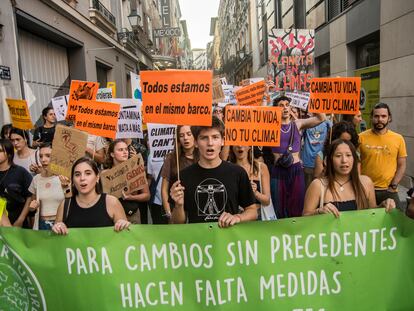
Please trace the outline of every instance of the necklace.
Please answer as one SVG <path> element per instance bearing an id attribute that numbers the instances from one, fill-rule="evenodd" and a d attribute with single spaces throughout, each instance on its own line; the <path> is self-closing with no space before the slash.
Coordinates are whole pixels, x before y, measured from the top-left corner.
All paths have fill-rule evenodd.
<path id="1" fill-rule="evenodd" d="M 350 181 L 350 179 L 348 179 L 348 180 L 341 184 L 339 181 L 335 180 L 336 184 L 337 182 L 340 187 L 339 189 L 342 193 L 344 191 L 344 187 L 342 187 Z"/>
<path id="2" fill-rule="evenodd" d="M 283 130 L 282 126 L 281 128 L 281 132 L 287 134 L 285 133 L 289 133 L 291 129 L 292 123 L 291 121 L 289 124 L 288 130 L 284 131 L 286 130 Z"/>
<path id="3" fill-rule="evenodd" d="M 79 197 L 77 198 L 79 202 L 83 205 L 87 205 L 85 206 L 89 207 L 96 203 L 100 197 L 100 195 L 99 195 L 92 200 L 88 202 L 85 202 L 79 199 Z"/>

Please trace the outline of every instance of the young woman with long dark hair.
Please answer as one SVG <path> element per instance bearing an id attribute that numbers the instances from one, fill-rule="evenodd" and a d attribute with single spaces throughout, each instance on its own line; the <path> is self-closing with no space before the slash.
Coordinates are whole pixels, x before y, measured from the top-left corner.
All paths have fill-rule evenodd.
<path id="1" fill-rule="evenodd" d="M 171 218 L 171 207 L 169 201 L 170 186 L 177 180 L 177 154 L 178 152 L 179 165 L 179 169 L 182 170 L 192 164 L 197 162 L 198 159 L 194 143 L 194 138 L 190 126 L 177 126 L 176 132 L 177 138 L 176 136 L 177 145 L 174 151 L 167 155 L 161 172 L 162 182 L 161 190 L 163 209 L 164 207 L 164 214 L 167 218 Z"/>
<path id="2" fill-rule="evenodd" d="M 131 223 L 136 224 L 141 224 L 140 211 L 140 204 L 145 204 L 150 198 L 150 192 L 147 183 L 142 189 L 132 193 L 128 194 L 123 192 L 123 196 L 120 200 L 126 214 L 127 218 Z M 107 164 L 108 168 L 111 168 L 124 162 L 128 160 L 129 156 L 129 146 L 125 140 L 121 139 L 117 139 L 110 143 L 107 155 L 108 159 Z"/>
<path id="3" fill-rule="evenodd" d="M 32 147 L 37 147 L 41 145 L 43 143 L 52 143 L 54 136 L 56 124 L 56 116 L 53 108 L 51 107 L 47 107 L 42 110 L 43 125 L 36 128 L 34 132 L 33 139 Z"/>
<path id="4" fill-rule="evenodd" d="M 305 216 L 330 213 L 339 218 L 340 212 L 372 208 L 376 207 L 374 186 L 371 180 L 368 176 L 360 175 L 357 167 L 358 163 L 356 150 L 353 144 L 349 140 L 336 139 L 329 147 L 326 154 L 326 169 L 324 177 L 319 179 L 315 179 L 310 185 L 306 193 L 303 214 Z M 388 199 L 380 203 L 380 207 L 385 207 L 387 211 L 395 207 L 395 201 Z"/>
<path id="5" fill-rule="evenodd" d="M 56 221 L 51 230 L 57 234 L 68 234 L 68 228 L 104 227 L 113 226 L 115 231 L 120 231 L 129 227 L 130 223 L 127 219 L 123 208 L 118 199 L 113 196 L 101 193 L 100 178 L 97 163 L 88 157 L 82 157 L 73 164 L 71 173 L 72 189 L 72 197 L 62 202 L 57 211 Z"/>

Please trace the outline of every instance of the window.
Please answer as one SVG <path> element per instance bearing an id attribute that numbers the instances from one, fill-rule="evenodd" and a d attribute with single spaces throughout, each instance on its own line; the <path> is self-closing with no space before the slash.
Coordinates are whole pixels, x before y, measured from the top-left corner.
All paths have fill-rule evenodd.
<path id="1" fill-rule="evenodd" d="M 379 31 L 377 33 L 356 43 L 356 69 L 372 66 L 380 63 L 380 44 Z"/>
<path id="2" fill-rule="evenodd" d="M 316 58 L 316 60 L 318 68 L 318 76 L 321 77 L 329 77 L 330 75 L 330 54 L 328 53 Z"/>
<path id="3" fill-rule="evenodd" d="M 97 61 L 96 62 L 97 80 L 98 81 L 101 87 L 106 87 L 108 79 L 108 74 L 111 69 L 111 67 Z"/>

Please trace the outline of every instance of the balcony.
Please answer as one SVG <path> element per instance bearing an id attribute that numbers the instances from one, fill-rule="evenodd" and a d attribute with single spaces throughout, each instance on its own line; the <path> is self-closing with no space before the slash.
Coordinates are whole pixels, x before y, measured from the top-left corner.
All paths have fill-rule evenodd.
<path id="1" fill-rule="evenodd" d="M 129 50 L 134 53 L 136 52 L 137 44 L 136 42 L 134 33 L 132 31 L 128 31 L 128 29 L 123 28 L 121 32 L 117 33 L 118 41 L 125 47 Z"/>
<path id="2" fill-rule="evenodd" d="M 89 16 L 90 16 L 91 21 L 103 30 L 110 35 L 114 35 L 116 32 L 116 20 L 113 14 L 98 0 L 90 0 Z"/>

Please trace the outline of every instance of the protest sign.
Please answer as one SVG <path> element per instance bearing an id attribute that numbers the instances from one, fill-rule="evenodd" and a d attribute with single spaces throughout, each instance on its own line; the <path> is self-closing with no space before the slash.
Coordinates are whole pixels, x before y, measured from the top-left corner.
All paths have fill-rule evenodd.
<path id="1" fill-rule="evenodd" d="M 236 91 L 235 93 L 238 105 L 243 106 L 261 106 L 263 102 L 263 98 L 265 91 L 265 84 L 264 80 L 257 82 L 246 86 Z"/>
<path id="2" fill-rule="evenodd" d="M 223 101 L 225 97 L 224 94 L 220 78 L 214 78 L 213 81 L 213 102 L 218 102 Z"/>
<path id="3" fill-rule="evenodd" d="M 112 98 L 116 98 L 116 82 L 114 81 L 109 81 L 111 82 L 107 82 L 107 88 L 111 88 L 112 90 Z"/>
<path id="4" fill-rule="evenodd" d="M 259 146 L 279 146 L 280 142 L 281 116 L 282 109 L 279 107 L 251 107 L 227 106 L 225 113 L 225 145 Z"/>
<path id="5" fill-rule="evenodd" d="M 228 84 L 227 81 L 226 77 L 222 77 L 221 76 L 220 81 L 222 85 L 227 85 Z"/>
<path id="6" fill-rule="evenodd" d="M 275 85 L 275 91 L 292 91 L 296 90 L 309 92 L 310 82 L 314 74 L 314 30 L 306 29 L 272 29 L 268 35 L 268 49 L 269 53 L 268 70 L 268 79 L 274 81 Z"/>
<path id="7" fill-rule="evenodd" d="M 74 122 L 75 120 L 75 116 L 77 112 L 77 102 L 82 99 L 89 100 L 95 100 L 97 92 L 98 92 L 99 84 L 98 82 L 72 80 L 69 93 L 69 99 L 67 112 L 66 116 L 66 120 Z"/>
<path id="8" fill-rule="evenodd" d="M 154 162 L 163 162 L 166 155 L 170 152 L 174 150 L 175 142 L 175 137 L 176 125 L 154 124 L 148 123 L 148 136 L 150 153 L 151 157 Z"/>
<path id="9" fill-rule="evenodd" d="M 59 122 L 60 121 L 64 121 L 67 113 L 67 108 L 69 99 L 69 95 L 64 95 L 66 96 L 61 96 L 52 98 L 52 105 L 56 116 L 56 120 Z"/>
<path id="10" fill-rule="evenodd" d="M 69 127 L 58 124 L 56 126 L 54 138 L 52 144 L 53 145 L 50 164 L 49 165 L 49 170 L 56 175 L 63 175 L 70 178 L 72 165 L 76 160 L 85 155 L 88 136 L 85 132 Z"/>
<path id="11" fill-rule="evenodd" d="M 227 103 L 234 105 L 238 102 L 237 101 L 234 92 L 234 87 L 233 85 L 229 85 L 225 84 L 227 85 L 222 85 L 222 87 L 225 97 L 224 102 Z"/>
<path id="12" fill-rule="evenodd" d="M 124 162 L 117 165 L 110 169 L 106 170 L 101 173 L 101 180 L 104 193 L 110 194 L 118 198 L 122 198 L 122 192 L 129 194 L 135 191 L 142 189 L 147 182 L 143 158 L 142 158 L 141 154 L 138 154 Z"/>
<path id="13" fill-rule="evenodd" d="M 27 101 L 25 100 L 14 99 L 6 98 L 6 102 L 8 106 L 13 127 L 18 128 L 24 130 L 32 129 L 34 127 L 31 119 L 30 112 L 27 105 Z"/>
<path id="14" fill-rule="evenodd" d="M 132 72 L 130 72 L 131 80 L 131 81 L 132 99 L 141 100 L 142 102 L 142 94 L 140 80 L 140 75 L 138 75 Z"/>
<path id="15" fill-rule="evenodd" d="M 141 85 L 143 97 L 143 110 L 144 122 L 149 123 L 174 124 L 181 125 L 199 125 L 210 126 L 212 121 L 212 71 L 172 70 L 170 71 L 141 71 Z"/>
<path id="16" fill-rule="evenodd" d="M 273 222 L 253 222 L 240 224 L 228 229 L 219 229 L 216 223 L 162 226 L 132 225 L 129 230 L 117 233 L 111 228 L 69 228 L 68 236 L 58 236 L 46 231 L 23 230 L 18 228 L 0 227 L 0 260 L 2 280 L 0 284 L 0 307 L 6 310 L 15 305 L 22 306 L 18 310 L 117 310 L 132 309 L 155 310 L 211 310 L 215 311 L 276 310 L 314 311 L 343 310 L 361 311 L 374 310 L 414 310 L 413 292 L 414 222 L 395 209 L 390 215 L 382 209 L 341 212 L 341 217 L 337 219 L 329 215 L 284 219 Z"/>
<path id="17" fill-rule="evenodd" d="M 290 106 L 298 108 L 303 110 L 307 110 L 308 102 L 309 102 L 310 94 L 307 92 L 285 92 L 285 96 L 289 97 L 291 99 Z"/>
<path id="18" fill-rule="evenodd" d="M 113 98 L 112 93 L 112 88 L 99 88 L 96 96 L 96 100 L 102 100 L 109 99 Z"/>
<path id="19" fill-rule="evenodd" d="M 348 114 L 356 114 L 359 110 L 360 91 L 361 81 L 361 77 L 348 77 L 344 78 L 315 78 L 311 80 L 310 94 L 310 98 L 307 111 L 317 113 Z"/>
<path id="20" fill-rule="evenodd" d="M 120 105 L 119 117 L 118 118 L 116 137 L 117 139 L 132 138 L 143 138 L 143 133 L 141 107 L 141 101 L 127 98 L 123 99 L 117 98 L 107 100 L 105 101 L 115 103 Z"/>
<path id="21" fill-rule="evenodd" d="M 75 118 L 76 118 L 75 127 L 88 133 L 93 135 L 115 139 L 116 135 L 119 111 L 120 109 L 120 105 L 115 103 L 103 102 L 88 100 L 79 100 L 76 104 L 77 108 Z"/>

